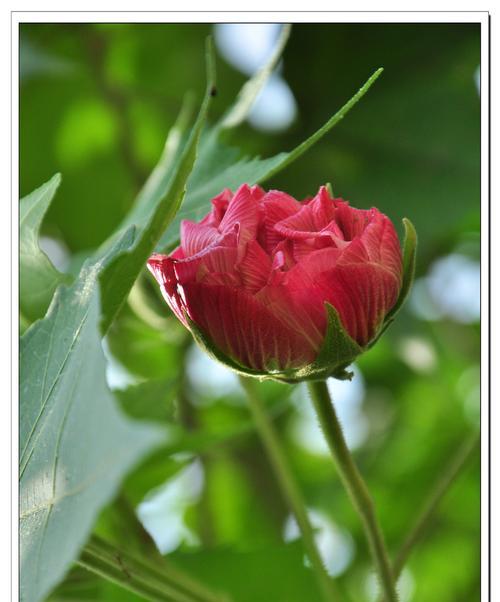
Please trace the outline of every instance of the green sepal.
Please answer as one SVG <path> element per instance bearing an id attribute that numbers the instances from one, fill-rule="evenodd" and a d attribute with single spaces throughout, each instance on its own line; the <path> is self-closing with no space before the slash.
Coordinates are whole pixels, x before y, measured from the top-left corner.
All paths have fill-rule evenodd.
<path id="1" fill-rule="evenodd" d="M 297 369 L 260 371 L 254 370 L 243 366 L 216 347 L 210 340 L 185 313 L 185 318 L 196 342 L 208 355 L 239 374 L 253 377 L 263 380 L 273 380 L 292 384 L 299 382 L 313 380 L 323 380 L 331 376 L 341 380 L 351 379 L 353 374 L 345 370 L 363 350 L 347 333 L 342 324 L 337 311 L 332 305 L 325 303 L 325 307 L 328 314 L 328 323 L 326 336 L 318 356 L 314 362 L 306 366 Z"/>
<path id="2" fill-rule="evenodd" d="M 416 261 L 417 239 L 416 231 L 413 225 L 409 219 L 403 218 L 402 222 L 405 229 L 405 234 L 403 246 L 403 274 L 401 290 L 396 303 L 385 317 L 378 333 L 375 338 L 370 341 L 367 348 L 371 348 L 378 340 L 394 320 L 396 315 L 399 311 L 408 297 L 414 281 Z"/>

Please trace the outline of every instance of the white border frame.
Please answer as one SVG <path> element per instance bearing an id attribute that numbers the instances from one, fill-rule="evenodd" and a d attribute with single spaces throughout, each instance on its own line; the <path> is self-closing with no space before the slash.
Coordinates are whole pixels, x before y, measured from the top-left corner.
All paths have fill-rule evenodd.
<path id="1" fill-rule="evenodd" d="M 11 452 L 9 457 L 8 436 L 1 439 L 0 457 L 4 460 L 10 457 L 11 491 L 11 563 L 1 562 L 0 582 L 5 585 L 11 581 L 10 600 L 19 600 L 18 577 L 18 401 L 18 291 L 18 152 L 19 148 L 18 127 L 18 73 L 19 23 L 133 22 L 138 23 L 158 22 L 199 23 L 228 22 L 243 22 L 340 23 L 344 22 L 377 23 L 465 23 L 479 23 L 481 27 L 481 284 L 481 433 L 481 602 L 487 602 L 492 594 L 489 583 L 491 558 L 489 553 L 490 535 L 490 467 L 490 388 L 489 351 L 490 335 L 489 310 L 490 290 L 489 285 L 490 263 L 489 255 L 490 243 L 490 167 L 489 136 L 490 128 L 489 47 L 489 12 L 467 11 L 458 12 L 438 11 L 434 12 L 402 11 L 353 12 L 343 11 L 213 11 L 209 12 L 161 11 L 74 11 L 13 11 L 11 15 L 11 163 L 11 216 L 11 281 L 12 285 L 11 320 L 11 412 L 4 417 L 3 424 L 11 424 Z M 4 235 L 0 242 L 6 258 L 9 237 Z M 4 382 L 8 382 L 9 374 L 3 362 Z M 499 500 L 500 495 L 494 491 L 494 499 Z M 5 328 L 4 341 L 9 337 Z"/>

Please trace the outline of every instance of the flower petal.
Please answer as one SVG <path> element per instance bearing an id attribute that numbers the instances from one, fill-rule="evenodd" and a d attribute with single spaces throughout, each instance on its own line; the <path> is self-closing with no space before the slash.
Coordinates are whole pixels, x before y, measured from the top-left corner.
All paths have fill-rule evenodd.
<path id="1" fill-rule="evenodd" d="M 384 215 L 377 210 L 373 209 L 373 216 L 371 220 L 360 237 L 367 251 L 370 261 L 378 263 L 393 272 L 396 278 L 401 279 L 402 271 L 402 255 L 399 240 L 395 229 L 391 221 Z"/>
<path id="2" fill-rule="evenodd" d="M 189 283 L 184 288 L 185 309 L 190 317 L 210 338 L 215 345 L 225 353 L 243 365 L 258 370 L 282 370 L 307 364 L 313 361 L 317 352 L 301 335 L 290 328 L 248 293 L 240 289 L 196 283 Z"/>
<path id="3" fill-rule="evenodd" d="M 271 271 L 271 260 L 268 254 L 262 248 L 257 241 L 252 240 L 247 244 L 245 257 L 238 263 L 237 270 L 241 276 L 244 288 L 251 293 L 255 293 L 266 285 Z"/>
<path id="4" fill-rule="evenodd" d="M 176 277 L 182 285 L 193 280 L 199 281 L 209 279 L 211 275 L 218 274 L 217 283 L 226 280 L 228 284 L 235 285 L 241 284 L 241 280 L 238 275 L 235 269 L 238 256 L 237 238 L 237 234 L 236 230 L 222 235 L 219 234 L 217 240 L 197 254 L 174 262 L 174 269 Z M 223 275 L 229 276 L 225 279 Z"/>
<path id="5" fill-rule="evenodd" d="M 322 187 L 316 197 L 301 207 L 300 211 L 288 218 L 283 220 L 276 224 L 275 229 L 281 236 L 297 240 L 302 240 L 322 238 L 326 240 L 331 239 L 333 243 L 337 245 L 337 241 L 343 241 L 343 233 L 337 225 L 334 220 L 336 208 L 333 200 L 328 193 L 325 187 Z"/>
<path id="6" fill-rule="evenodd" d="M 186 220 L 181 220 L 180 234 L 181 246 L 186 257 L 193 256 L 211 245 L 221 237 L 220 233 L 216 227 Z"/>
<path id="7" fill-rule="evenodd" d="M 231 200 L 227 210 L 220 224 L 219 228 L 222 233 L 234 230 L 236 225 L 239 233 L 238 238 L 239 245 L 245 245 L 250 239 L 255 239 L 259 220 L 258 204 L 258 200 L 261 196 L 258 190 L 250 188 L 247 184 L 243 184 L 237 191 Z"/>
<path id="8" fill-rule="evenodd" d="M 279 191 L 271 190 L 262 199 L 260 206 L 261 221 L 259 227 L 257 238 L 261 245 L 268 253 L 272 253 L 276 246 L 284 238 L 274 228 L 275 224 L 299 212 L 301 208 L 301 204 L 288 194 Z"/>
<path id="9" fill-rule="evenodd" d="M 349 203 L 341 199 L 335 199 L 336 203 L 335 220 L 343 233 L 343 236 L 346 241 L 350 241 L 362 234 L 366 226 L 374 217 L 373 210 L 362 210 L 350 207 Z"/>
<path id="10" fill-rule="evenodd" d="M 333 247 L 329 247 L 309 254 L 300 262 L 286 272 L 275 272 L 267 285 L 257 296 L 267 307 L 288 325 L 308 339 L 313 347 L 319 350 L 326 331 L 327 317 L 324 304 L 326 300 L 333 304 L 331 300 L 325 296 L 330 291 L 323 281 L 318 279 L 323 273 L 331 273 L 342 251 Z"/>
<path id="11" fill-rule="evenodd" d="M 210 225 L 215 227 L 219 226 L 227 210 L 230 201 L 233 196 L 232 191 L 228 188 L 226 188 L 218 195 L 211 200 L 212 206 L 212 211 L 202 219 L 200 223 L 206 225 Z"/>
<path id="12" fill-rule="evenodd" d="M 153 254 L 149 259 L 147 263 L 148 268 L 155 278 L 160 286 L 160 290 L 165 300 L 170 308 L 181 322 L 187 327 L 188 325 L 183 312 L 183 302 L 174 269 L 175 260 L 167 256 L 159 254 Z"/>

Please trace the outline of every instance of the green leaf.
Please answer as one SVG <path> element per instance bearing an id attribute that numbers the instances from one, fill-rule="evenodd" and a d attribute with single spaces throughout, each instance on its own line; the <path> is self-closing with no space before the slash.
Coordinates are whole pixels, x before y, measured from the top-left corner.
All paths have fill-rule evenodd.
<path id="1" fill-rule="evenodd" d="M 187 142 L 172 164 L 169 153 L 165 153 L 144 189 L 140 204 L 146 207 L 147 217 L 145 225 L 139 224 L 137 236 L 132 247 L 113 259 L 100 276 L 102 303 L 102 327 L 104 332 L 108 329 L 113 319 L 122 306 L 133 284 L 144 267 L 145 262 L 154 249 L 159 239 L 178 211 L 185 193 L 187 180 L 192 170 L 197 154 L 198 143 L 206 117 L 214 83 L 214 67 L 213 50 L 210 41 L 207 45 L 207 59 L 208 87 L 198 117 Z"/>
<path id="2" fill-rule="evenodd" d="M 124 411 L 130 416 L 137 419 L 165 422 L 172 417 L 173 411 L 173 402 L 176 395 L 178 386 L 176 381 L 169 379 L 161 379 L 157 380 L 149 380 L 115 392 L 116 397 L 118 398 Z"/>
<path id="3" fill-rule="evenodd" d="M 221 128 L 217 127 L 211 129 L 202 141 L 199 156 L 189 181 L 185 200 L 175 219 L 161 239 L 157 249 L 163 250 L 175 244 L 178 239 L 180 222 L 183 219 L 198 220 L 206 214 L 209 208 L 209 201 L 226 187 L 234 190 L 244 183 L 252 184 L 261 183 L 275 175 L 302 155 L 336 125 L 364 95 L 383 71 L 379 68 L 365 83 L 353 97 L 319 129 L 310 137 L 290 152 L 280 153 L 268 159 L 240 157 L 238 151 L 223 144 L 220 140 Z"/>
<path id="4" fill-rule="evenodd" d="M 163 323 L 153 327 L 141 320 L 130 308 L 129 302 L 123 308 L 106 335 L 106 341 L 113 356 L 122 364 L 125 369 L 140 380 L 149 379 L 161 380 L 166 379 L 175 380 L 179 374 L 182 367 L 182 361 L 179 346 L 180 341 L 188 336 L 183 326 L 172 317 Z"/>
<path id="5" fill-rule="evenodd" d="M 284 24 L 274 50 L 267 63 L 263 65 L 251 79 L 246 82 L 240 91 L 234 104 L 222 119 L 220 124 L 221 128 L 232 128 L 242 123 L 247 116 L 256 98 L 268 80 L 276 66 L 283 52 L 291 32 L 291 25 Z"/>
<path id="6" fill-rule="evenodd" d="M 20 305 L 23 316 L 33 321 L 43 316 L 47 310 L 56 288 L 62 282 L 68 281 L 68 277 L 57 271 L 46 255 L 39 247 L 38 240 L 41 224 L 48 209 L 61 180 L 61 176 L 57 173 L 53 178 L 20 201 Z"/>
<path id="7" fill-rule="evenodd" d="M 84 543 L 100 510 L 113 496 L 123 476 L 164 437 L 162 429 L 127 419 L 119 410 L 105 380 L 105 361 L 99 333 L 99 291 L 97 280 L 99 271 L 109 258 L 98 263 L 85 265 L 77 281 L 69 288 L 59 287 L 45 318 L 32 325 L 21 339 L 20 382 L 20 536 L 21 600 L 31 602 L 42 600 L 64 575 Z M 130 244 L 131 232 L 128 231 L 111 252 L 119 252 Z"/>
<path id="8" fill-rule="evenodd" d="M 150 219 L 152 208 L 160 202 L 163 192 L 167 186 L 178 157 L 188 139 L 187 132 L 191 118 L 193 100 L 190 94 L 186 94 L 180 112 L 174 124 L 169 131 L 161 157 L 139 193 L 132 208 L 127 215 L 122 223 L 120 228 L 125 228 L 131 225 L 135 225 L 139 227 L 145 227 Z"/>

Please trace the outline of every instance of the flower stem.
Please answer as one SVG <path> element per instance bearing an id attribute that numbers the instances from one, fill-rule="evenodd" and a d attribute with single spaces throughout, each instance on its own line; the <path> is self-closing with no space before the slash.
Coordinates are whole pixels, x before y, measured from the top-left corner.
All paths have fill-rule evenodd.
<path id="1" fill-rule="evenodd" d="M 327 573 L 315 542 L 314 535 L 303 498 L 295 480 L 275 430 L 266 412 L 263 404 L 256 390 L 255 384 L 250 378 L 240 377 L 240 381 L 247 395 L 251 411 L 259 434 L 283 494 L 297 522 L 307 554 L 315 573 L 324 598 L 329 602 L 340 600 L 339 594 L 336 589 L 333 581 Z"/>
<path id="2" fill-rule="evenodd" d="M 397 602 L 398 598 L 394 579 L 382 533 L 376 516 L 374 504 L 366 485 L 354 462 L 347 446 L 325 380 L 307 383 L 317 415 L 325 437 L 336 464 L 341 480 L 351 499 L 354 506 L 361 518 L 374 562 L 379 576 L 382 589 L 386 602 Z"/>
<path id="3" fill-rule="evenodd" d="M 94 535 L 84 548 L 80 558 L 77 562 L 81 566 L 118 585 L 141 596 L 146 600 L 157 602 L 227 602 L 227 597 L 223 597 L 213 593 L 187 576 L 177 569 L 165 564 L 161 568 L 157 565 L 149 565 L 135 557 L 116 549 L 112 545 Z"/>

